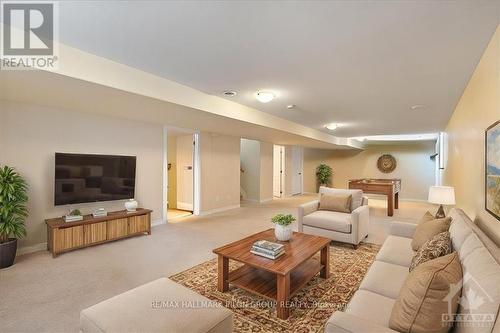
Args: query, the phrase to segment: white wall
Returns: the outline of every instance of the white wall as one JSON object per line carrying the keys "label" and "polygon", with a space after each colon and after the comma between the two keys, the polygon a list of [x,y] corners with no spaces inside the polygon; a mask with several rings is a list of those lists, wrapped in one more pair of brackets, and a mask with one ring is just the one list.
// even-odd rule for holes
{"label": "white wall", "polygon": [[200,143],[201,195],[200,211],[203,214],[234,207],[239,207],[240,201],[240,138],[209,133],[202,132],[199,139]]}
{"label": "white wall", "polygon": [[[3,151],[2,162],[15,168],[27,179],[29,186],[29,201],[28,206],[30,213],[27,223],[27,237],[19,242],[21,246],[29,246],[46,242],[46,230],[44,219],[61,216],[68,212],[68,206],[54,206],[54,152],[110,154],[137,156],[136,189],[136,198],[141,206],[153,210],[152,220],[161,219],[163,199],[162,170],[163,155],[162,138],[162,126],[110,117],[41,107],[32,105],[0,102],[0,112],[4,132],[2,136]],[[80,208],[83,213],[91,213],[95,208],[103,207],[111,211],[123,209],[124,200],[111,202],[72,205],[73,208]]]}
{"label": "white wall", "polygon": [[[435,142],[430,142],[415,144],[398,144],[381,146],[377,145],[369,146],[365,151],[345,150],[330,150],[304,149],[304,192],[317,192],[317,187],[315,173],[315,169],[320,163],[325,162],[333,168],[333,187],[347,188],[349,179],[366,178],[401,178],[402,186],[400,198],[404,199],[427,200],[428,190],[430,186],[434,185],[435,177],[435,162],[429,158],[435,152]],[[397,159],[397,167],[392,173],[386,174],[379,171],[377,167],[377,159],[384,154],[391,154]]]}
{"label": "white wall", "polygon": [[261,147],[260,142],[255,140],[241,139],[241,149],[240,153],[241,167],[244,171],[240,175],[241,186],[246,194],[245,200],[260,201],[260,189],[261,181],[260,183],[261,160],[260,156],[261,152]]}
{"label": "white wall", "polygon": [[273,143],[261,142],[260,147],[260,201],[267,201],[272,200],[273,196]]}

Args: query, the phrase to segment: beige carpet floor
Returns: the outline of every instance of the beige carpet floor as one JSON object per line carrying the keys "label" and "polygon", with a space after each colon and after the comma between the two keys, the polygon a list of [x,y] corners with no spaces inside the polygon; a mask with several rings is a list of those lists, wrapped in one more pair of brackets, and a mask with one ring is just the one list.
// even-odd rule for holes
{"label": "beige carpet floor", "polygon": [[[80,310],[125,291],[161,277],[170,276],[213,258],[212,249],[264,229],[271,227],[270,218],[277,213],[291,213],[296,215],[298,205],[316,197],[311,194],[287,199],[274,200],[265,204],[243,203],[241,208],[207,216],[182,218],[180,223],[171,223],[154,227],[151,236],[142,236],[79,250],[62,255],[54,259],[48,252],[43,251],[18,257],[14,266],[0,271],[0,332],[78,332]],[[367,242],[382,244],[387,232],[390,220],[416,221],[430,207],[425,203],[403,202],[393,218],[388,218],[385,213],[385,200],[370,200],[371,228]]]}

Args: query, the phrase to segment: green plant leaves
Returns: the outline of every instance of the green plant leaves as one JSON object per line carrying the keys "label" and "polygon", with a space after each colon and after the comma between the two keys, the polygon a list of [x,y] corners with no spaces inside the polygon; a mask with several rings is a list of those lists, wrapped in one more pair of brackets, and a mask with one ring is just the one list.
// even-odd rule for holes
{"label": "green plant leaves", "polygon": [[282,225],[284,226],[292,224],[296,220],[294,216],[290,214],[286,215],[282,214],[278,214],[274,216],[271,221],[276,224]]}
{"label": "green plant leaves", "polygon": [[329,184],[331,178],[333,174],[333,172],[332,168],[328,165],[324,163],[321,163],[316,169],[316,176],[319,184]]}
{"label": "green plant leaves", "polygon": [[24,223],[29,214],[27,207],[28,197],[28,184],[12,167],[4,166],[0,168],[0,243],[7,241],[10,236],[17,238],[21,238],[26,235],[26,231]]}

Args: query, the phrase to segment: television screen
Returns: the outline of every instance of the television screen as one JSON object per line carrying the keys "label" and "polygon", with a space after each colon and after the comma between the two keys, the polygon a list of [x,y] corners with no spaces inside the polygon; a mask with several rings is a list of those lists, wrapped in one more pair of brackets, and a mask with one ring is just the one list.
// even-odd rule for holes
{"label": "television screen", "polygon": [[135,182],[136,160],[136,156],[123,156],[101,155],[77,154],[55,153],[55,205],[62,205],[92,202],[119,200],[134,198],[135,194]]}

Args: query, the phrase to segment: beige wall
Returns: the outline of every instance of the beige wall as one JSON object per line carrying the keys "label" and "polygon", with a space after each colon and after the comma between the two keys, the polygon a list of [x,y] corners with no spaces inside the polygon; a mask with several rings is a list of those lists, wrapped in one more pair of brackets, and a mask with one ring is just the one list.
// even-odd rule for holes
{"label": "beige wall", "polygon": [[201,195],[200,209],[202,214],[226,208],[239,206],[240,200],[240,138],[220,135],[210,133],[202,132],[199,139],[200,143]]}
{"label": "beige wall", "polygon": [[488,126],[500,119],[500,28],[498,28],[490,43],[475,70],[447,126],[446,131],[448,139],[447,146],[447,164],[443,174],[443,183],[455,187],[457,207],[462,208],[472,218],[500,244],[500,222],[485,211],[484,176],[485,172],[484,165],[485,151],[484,132]]}
{"label": "beige wall", "polygon": [[[39,107],[31,105],[0,103],[0,111],[4,132],[2,138],[4,149],[1,162],[16,168],[26,179],[29,185],[29,201],[28,206],[30,213],[27,223],[28,236],[19,243],[23,247],[46,242],[46,231],[44,219],[61,216],[68,212],[68,206],[54,206],[54,152],[63,152],[129,155],[137,156],[136,197],[141,207],[153,209],[153,220],[161,219],[162,211],[162,168],[163,154],[161,126],[103,116]],[[124,201],[72,205],[72,207],[81,209],[83,213],[90,213],[96,208],[103,207],[109,210],[122,210]]]}
{"label": "beige wall", "polygon": [[260,159],[261,147],[260,142],[255,140],[241,139],[241,150],[240,154],[241,164],[241,168],[245,171],[240,174],[240,184],[246,195],[245,200],[260,201],[260,172],[261,168],[260,163]]}
{"label": "beige wall", "polygon": [[272,200],[273,196],[273,143],[261,142],[260,147],[260,201],[265,201]]}
{"label": "beige wall", "polygon": [[[397,145],[369,146],[365,151],[351,150],[332,150],[304,149],[304,192],[317,192],[315,169],[320,163],[325,162],[333,168],[333,187],[347,188],[348,180],[359,178],[402,178],[401,199],[427,200],[429,186],[434,185],[435,177],[435,162],[429,158],[435,152],[435,143],[430,141],[425,143]],[[398,164],[396,170],[389,174],[381,173],[377,168],[377,159],[383,154],[392,154],[396,159]]]}
{"label": "beige wall", "polygon": [[167,163],[171,163],[171,167],[168,171],[168,187],[167,191],[168,199],[168,208],[177,208],[177,143],[176,136],[167,136]]}

